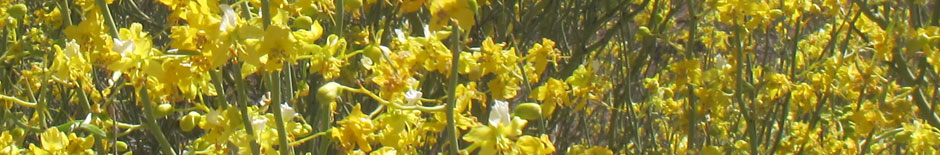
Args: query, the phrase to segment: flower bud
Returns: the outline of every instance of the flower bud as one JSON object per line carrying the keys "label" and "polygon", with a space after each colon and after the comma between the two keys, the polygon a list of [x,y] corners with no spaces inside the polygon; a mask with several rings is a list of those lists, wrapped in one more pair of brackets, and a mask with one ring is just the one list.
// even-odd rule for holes
{"label": "flower bud", "polygon": [[332,102],[334,102],[339,92],[341,85],[335,82],[330,82],[326,84],[325,84],[318,89],[316,99],[317,97],[317,101],[321,104],[324,104]]}
{"label": "flower bud", "polygon": [[199,122],[201,117],[199,113],[194,111],[191,111],[186,115],[179,121],[181,129],[185,132],[188,132],[195,128],[195,127]]}
{"label": "flower bud", "polygon": [[540,119],[542,111],[541,112],[541,107],[539,104],[535,103],[524,103],[517,105],[517,106],[513,112],[513,115],[528,120],[536,120]]}
{"label": "flower bud", "polygon": [[23,19],[23,18],[28,10],[27,6],[24,4],[16,4],[7,9],[6,13],[12,17],[16,19]]}

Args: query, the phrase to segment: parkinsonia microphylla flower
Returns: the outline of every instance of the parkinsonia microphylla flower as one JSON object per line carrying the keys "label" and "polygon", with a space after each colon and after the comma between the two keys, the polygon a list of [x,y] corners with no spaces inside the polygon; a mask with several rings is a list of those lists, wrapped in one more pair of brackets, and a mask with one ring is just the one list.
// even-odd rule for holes
{"label": "parkinsonia microphylla flower", "polygon": [[373,149],[372,148],[370,143],[373,139],[373,132],[377,130],[371,119],[366,115],[361,112],[361,106],[357,104],[349,115],[342,120],[337,122],[339,126],[330,130],[333,138],[339,141],[341,148],[346,149],[347,152],[351,152],[356,149],[357,145],[362,151],[369,152]]}
{"label": "parkinsonia microphylla flower", "polygon": [[[509,111],[508,102],[504,101],[496,100],[489,115],[489,125],[478,125],[474,127],[466,134],[461,138],[464,140],[473,143],[470,148],[480,148],[480,154],[495,154],[499,152],[511,152],[518,147],[514,143],[518,136],[522,135],[522,130],[528,121],[518,117],[511,117]],[[474,151],[470,149],[469,152]]]}
{"label": "parkinsonia microphylla flower", "polygon": [[476,0],[435,0],[430,2],[429,9],[431,13],[431,17],[430,30],[434,31],[438,30],[442,30],[445,25],[449,25],[451,18],[456,19],[461,29],[465,31],[469,31],[475,23],[475,18],[474,16],[478,8]]}
{"label": "parkinsonia microphylla flower", "polygon": [[88,60],[86,59],[84,54],[80,50],[81,48],[74,39],[68,42],[67,42],[64,50],[57,45],[55,46],[56,54],[55,59],[51,68],[54,76],[57,78],[64,80],[77,80],[80,78],[87,78],[86,74],[88,74],[92,67]]}

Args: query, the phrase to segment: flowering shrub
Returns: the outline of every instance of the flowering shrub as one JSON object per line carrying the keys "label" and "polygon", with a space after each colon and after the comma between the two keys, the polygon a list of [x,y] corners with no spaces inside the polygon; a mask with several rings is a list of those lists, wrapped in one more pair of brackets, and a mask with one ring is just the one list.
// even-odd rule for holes
{"label": "flowering shrub", "polygon": [[940,2],[919,0],[900,1],[832,0],[707,0],[703,1],[657,0],[515,1],[503,0],[245,0],[0,0],[0,112],[0,154],[531,154],[909,154],[939,154],[940,144],[940,111],[936,108],[940,95]]}

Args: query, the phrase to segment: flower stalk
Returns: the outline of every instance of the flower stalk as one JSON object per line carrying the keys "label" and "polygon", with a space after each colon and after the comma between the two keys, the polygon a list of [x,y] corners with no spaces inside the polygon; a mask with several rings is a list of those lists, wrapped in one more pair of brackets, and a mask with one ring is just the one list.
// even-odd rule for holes
{"label": "flower stalk", "polygon": [[96,0],[95,2],[97,6],[98,5],[101,12],[104,17],[106,25],[110,27],[109,28],[110,32],[113,37],[119,37],[118,34],[118,30],[112,16],[110,12],[110,9],[108,5],[105,1],[106,0]]}
{"label": "flower stalk", "polygon": [[157,122],[154,115],[151,101],[146,89],[146,82],[141,81],[141,86],[138,91],[139,91],[139,100],[141,103],[145,114],[143,115],[145,123],[145,128],[150,131],[157,140],[159,142],[160,146],[159,146],[164,154],[176,155],[176,152],[171,148],[169,143],[161,129],[161,127],[157,125]]}
{"label": "flower stalk", "polygon": [[[289,154],[289,149],[290,145],[288,145],[284,121],[283,116],[279,108],[271,108],[274,114],[276,123],[276,128],[278,132],[278,138],[280,154],[285,155]],[[268,86],[269,91],[271,91],[271,96],[272,106],[281,106],[282,100],[280,85],[280,80],[279,73],[266,73],[266,82]]]}
{"label": "flower stalk", "polygon": [[450,71],[449,81],[447,87],[448,96],[447,101],[446,107],[447,123],[447,129],[446,129],[448,137],[447,138],[451,145],[449,146],[450,154],[457,154],[459,146],[458,138],[458,134],[456,130],[455,119],[455,113],[454,111],[456,103],[456,89],[457,83],[459,62],[461,49],[460,48],[460,32],[459,25],[453,20],[451,21],[453,29],[452,32],[452,67]]}
{"label": "flower stalk", "polygon": [[[257,155],[260,154],[259,144],[257,143],[253,128],[251,124],[251,121],[248,116],[247,106],[248,100],[246,93],[245,86],[246,84],[242,77],[240,72],[233,74],[226,74],[231,76],[235,80],[235,84],[237,99],[237,106],[240,112],[240,116],[243,124],[244,124],[246,132],[248,135],[250,148],[253,155]],[[236,67],[231,70],[241,71],[240,67]],[[237,64],[232,66],[238,66]]]}

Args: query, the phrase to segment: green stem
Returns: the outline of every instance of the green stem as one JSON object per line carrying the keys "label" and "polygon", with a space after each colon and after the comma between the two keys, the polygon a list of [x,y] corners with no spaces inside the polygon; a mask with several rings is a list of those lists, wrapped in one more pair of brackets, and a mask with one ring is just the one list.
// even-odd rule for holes
{"label": "green stem", "polygon": [[[339,88],[345,91],[356,93],[364,94],[372,98],[378,102],[382,105],[386,105],[396,109],[409,110],[418,110],[424,112],[437,112],[444,111],[447,107],[444,105],[429,107],[417,105],[402,105],[391,102],[383,99],[374,93],[364,88],[360,88],[356,89],[340,85]],[[422,102],[429,101],[433,101],[435,100],[425,99],[421,99]]]}
{"label": "green stem", "polygon": [[[459,55],[461,51],[460,47],[460,32],[459,25],[455,24],[452,24],[453,28],[452,33],[453,33],[452,52],[452,67],[450,71],[450,77],[447,88],[449,93],[447,98],[448,102],[446,105],[447,122],[448,140],[452,143],[449,147],[450,151],[450,154],[457,154],[459,146],[458,139],[457,129],[455,123],[455,114],[454,110],[456,103],[456,88],[458,75],[457,72],[459,64]],[[456,23],[452,21],[451,23]]]}
{"label": "green stem", "polygon": [[337,16],[338,20],[334,20],[336,23],[335,27],[334,32],[339,38],[343,38],[344,37],[343,33],[344,19],[345,10],[344,5],[344,0],[334,0],[334,2],[336,9]]}
{"label": "green stem", "polygon": [[210,73],[211,78],[212,82],[214,85],[218,96],[216,98],[216,104],[218,104],[214,106],[219,106],[226,107],[228,106],[227,101],[227,95],[225,94],[225,90],[223,86],[220,74],[221,73],[217,70],[213,69]]}
{"label": "green stem", "polygon": [[69,26],[73,25],[73,21],[71,19],[71,11],[69,8],[67,0],[60,0],[55,2],[61,7],[60,9],[62,17],[67,25],[63,26]]}
{"label": "green stem", "polygon": [[110,9],[105,0],[96,0],[96,5],[98,5],[103,16],[104,16],[106,24],[109,28],[111,35],[120,39],[118,35],[119,34],[116,25],[110,12]]}
{"label": "green stem", "polygon": [[326,135],[330,130],[324,130],[326,131],[316,133],[307,137],[300,139],[296,141],[290,143],[290,146],[297,146],[302,144],[307,141],[311,140],[320,136]]}
{"label": "green stem", "polygon": [[757,147],[760,147],[757,143],[756,132],[753,130],[756,130],[746,103],[744,103],[743,90],[744,92],[744,75],[742,67],[743,67],[744,63],[743,63],[745,55],[743,52],[743,47],[741,39],[741,31],[742,27],[735,22],[735,28],[733,42],[735,46],[736,60],[735,70],[736,68],[735,77],[735,87],[734,98],[736,102],[739,106],[743,115],[746,120],[747,127],[746,134],[748,135],[751,147],[750,148],[751,154],[758,154]]}
{"label": "green stem", "polygon": [[25,107],[36,108],[38,103],[28,102],[15,97],[3,95],[0,95],[0,100],[5,100],[13,102]]}
{"label": "green stem", "polygon": [[[685,58],[688,60],[693,60],[694,56],[694,52],[696,49],[695,43],[697,30],[697,13],[695,10],[697,6],[696,1],[692,0],[689,0],[687,6],[690,15],[689,16],[691,23],[689,34],[689,38],[686,47],[688,48]],[[696,108],[695,101],[694,88],[691,83],[687,85],[688,90],[689,108],[689,112],[690,116],[688,122],[689,120],[689,129],[687,147],[694,149],[695,142],[698,141],[695,139],[696,133]]]}
{"label": "green stem", "polygon": [[268,29],[267,28],[270,24],[271,23],[270,4],[269,0],[261,0],[262,9],[263,27],[264,29]]}
{"label": "green stem", "polygon": [[157,124],[153,110],[151,101],[146,89],[146,82],[142,82],[139,92],[139,96],[140,96],[139,100],[142,104],[145,115],[143,115],[145,121],[145,126],[158,141],[161,149],[164,154],[176,155],[176,152],[171,148],[169,143],[163,133],[161,129]]}
{"label": "green stem", "polygon": [[252,154],[256,155],[260,154],[260,150],[255,137],[254,131],[251,125],[251,121],[248,116],[247,106],[248,100],[245,86],[246,84],[242,77],[241,72],[240,74],[241,67],[236,64],[233,70],[233,71],[237,71],[233,74],[226,74],[231,76],[235,81],[235,85],[237,97],[237,106],[240,112],[242,123],[244,124],[247,135],[248,133],[250,147]]}
{"label": "green stem", "polygon": [[278,135],[279,146],[280,154],[285,155],[289,154],[288,148],[290,147],[287,141],[287,133],[285,127],[283,116],[281,112],[280,107],[283,101],[281,101],[280,79],[278,73],[266,73],[266,83],[268,84],[268,88],[271,93],[271,99],[272,101],[270,109],[273,111],[275,118]]}

